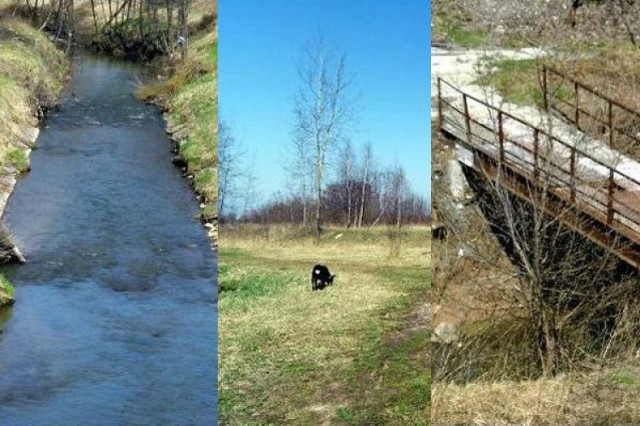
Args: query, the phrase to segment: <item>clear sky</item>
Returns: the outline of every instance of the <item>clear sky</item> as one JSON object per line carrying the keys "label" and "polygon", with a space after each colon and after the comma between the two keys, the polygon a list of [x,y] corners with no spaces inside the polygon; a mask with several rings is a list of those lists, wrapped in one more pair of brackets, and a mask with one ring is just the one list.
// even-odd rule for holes
{"label": "clear sky", "polygon": [[293,104],[300,82],[297,69],[305,45],[321,32],[328,50],[335,50],[346,55],[346,71],[354,77],[353,93],[357,95],[355,119],[350,135],[356,149],[370,140],[377,164],[390,166],[397,162],[404,167],[413,190],[430,198],[430,1],[422,0],[219,0],[219,99],[220,117],[231,126],[233,133],[254,163],[253,168],[260,202],[265,201],[278,190],[284,190],[286,173],[281,162],[290,143],[293,124]]}

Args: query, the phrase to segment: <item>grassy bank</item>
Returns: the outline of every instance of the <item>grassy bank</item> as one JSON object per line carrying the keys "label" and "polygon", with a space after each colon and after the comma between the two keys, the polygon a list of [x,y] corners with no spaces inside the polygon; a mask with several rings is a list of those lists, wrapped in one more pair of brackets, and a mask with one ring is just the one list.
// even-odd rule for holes
{"label": "grassy bank", "polygon": [[19,166],[24,163],[22,156],[14,151],[20,147],[17,143],[25,141],[24,129],[36,126],[38,122],[36,115],[39,106],[50,107],[54,105],[59,94],[62,89],[68,66],[63,54],[49,41],[44,33],[39,32],[20,20],[6,17],[0,19],[0,101],[3,105],[0,109],[0,164]]}
{"label": "grassy bank", "polygon": [[4,275],[0,274],[0,307],[8,305],[13,304],[14,300],[14,287]]}
{"label": "grassy bank", "polygon": [[[223,228],[224,244],[220,249],[219,286],[219,411],[222,423],[319,424],[325,422],[348,424],[427,424],[430,417],[430,348],[428,343],[427,304],[430,291],[430,240],[428,228],[407,228],[400,257],[391,259],[387,229],[359,230],[329,229],[320,246],[314,246],[311,233],[296,228],[248,226],[244,228]],[[324,291],[311,292],[310,269],[317,262],[326,264],[337,276],[335,284]]]}
{"label": "grassy bank", "polygon": [[[173,133],[178,149],[178,154],[185,166],[185,172],[189,178],[196,193],[200,196],[202,204],[201,218],[208,223],[213,223],[217,216],[217,23],[209,1],[193,2],[193,8],[190,12],[190,27],[194,31],[190,34],[188,59],[171,67],[169,78],[154,85],[142,88],[138,94],[141,99],[159,104],[166,112],[167,127],[169,132]],[[214,238],[215,234],[211,229],[210,236]]]}
{"label": "grassy bank", "polygon": [[[0,176],[3,182],[0,191],[7,193],[11,191],[10,177],[28,169],[28,150],[34,142],[34,129],[38,124],[37,111],[49,108],[55,104],[64,82],[68,69],[68,63],[65,59],[63,53],[56,49],[46,36],[19,19],[3,16],[0,21]],[[13,287],[0,275],[0,306],[13,301]],[[6,244],[3,240],[3,251]],[[2,204],[0,211],[4,208]]]}

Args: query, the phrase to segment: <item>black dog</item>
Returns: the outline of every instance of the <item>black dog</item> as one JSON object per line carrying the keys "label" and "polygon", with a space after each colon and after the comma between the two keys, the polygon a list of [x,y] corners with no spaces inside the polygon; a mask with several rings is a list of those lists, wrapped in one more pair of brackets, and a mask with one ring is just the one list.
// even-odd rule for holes
{"label": "black dog", "polygon": [[328,286],[332,284],[334,279],[336,275],[331,275],[327,267],[323,265],[315,265],[312,271],[311,277],[312,287],[313,291],[317,290],[321,290]]}

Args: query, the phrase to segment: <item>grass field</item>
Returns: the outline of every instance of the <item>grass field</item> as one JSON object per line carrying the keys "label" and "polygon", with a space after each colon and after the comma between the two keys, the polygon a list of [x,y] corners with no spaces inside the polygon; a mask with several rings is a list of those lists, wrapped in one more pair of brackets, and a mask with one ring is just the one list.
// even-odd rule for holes
{"label": "grass field", "polygon": [[[430,353],[427,309],[430,292],[430,234],[428,227],[406,228],[400,257],[391,259],[386,229],[360,230],[328,229],[319,247],[314,245],[312,236],[306,231],[287,227],[248,227],[242,228],[222,228],[219,255],[219,411],[221,424],[428,424],[430,417]],[[310,275],[314,263],[325,263],[337,276],[334,285],[323,291],[311,292]]]}

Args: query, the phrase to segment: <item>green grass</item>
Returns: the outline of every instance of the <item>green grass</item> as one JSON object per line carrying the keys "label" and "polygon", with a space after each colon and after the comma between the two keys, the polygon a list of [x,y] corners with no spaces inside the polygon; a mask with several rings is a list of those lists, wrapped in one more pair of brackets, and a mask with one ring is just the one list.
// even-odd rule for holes
{"label": "green grass", "polygon": [[477,83],[482,85],[493,86],[500,95],[506,100],[513,103],[521,105],[541,105],[543,100],[542,91],[538,78],[538,66],[541,65],[538,60],[534,59],[517,60],[511,59],[497,59],[488,63],[486,67],[487,71],[480,76]]}
{"label": "green grass", "polygon": [[[425,354],[424,350],[429,346],[430,333],[425,329],[414,333],[404,341],[391,343],[376,339],[371,339],[371,346],[363,351],[348,374],[350,390],[354,399],[352,424],[374,423],[379,424],[428,424],[431,389],[431,368],[427,356],[418,356],[414,354]],[[372,330],[372,337],[377,334]],[[358,397],[366,394],[366,398]]]}
{"label": "green grass", "polygon": [[621,385],[633,388],[640,388],[640,373],[638,370],[637,366],[633,369],[627,369],[629,370],[622,369],[613,372],[609,374],[608,378],[610,383],[614,384]]}
{"label": "green grass", "polygon": [[0,274],[0,291],[4,291],[5,293],[11,297],[13,297],[15,291],[14,287],[11,283],[4,275]]}
{"label": "green grass", "polygon": [[[152,100],[167,109],[168,122],[175,126],[185,125],[188,131],[188,138],[180,144],[179,155],[186,161],[188,173],[194,176],[193,185],[194,189],[203,199],[204,206],[201,212],[202,219],[212,223],[217,216],[217,62],[218,55],[217,38],[217,26],[209,25],[190,36],[189,53],[188,59],[176,67],[167,81],[141,88],[138,93],[138,97],[145,100]],[[206,3],[196,3],[191,20],[201,19],[208,12]]]}
{"label": "green grass", "polygon": [[[351,424],[375,423],[380,424],[428,424],[429,414],[431,378],[431,366],[425,350],[429,347],[430,332],[426,327],[408,332],[399,333],[414,303],[413,295],[425,291],[424,284],[431,281],[429,272],[423,269],[402,267],[382,269],[381,277],[410,292],[406,295],[402,294],[395,297],[391,302],[392,309],[385,309],[379,322],[368,331],[368,346],[364,346],[348,374],[350,391],[354,401],[352,408],[355,414]],[[366,394],[366,398],[357,397]]]}
{"label": "green grass", "polygon": [[230,307],[246,307],[249,302],[253,302],[255,299],[268,296],[273,297],[287,290],[289,286],[302,284],[297,277],[289,273],[278,272],[274,273],[250,270],[243,270],[242,273],[232,273],[226,268],[222,268],[219,272],[219,284],[218,289],[220,299],[228,300]]}
{"label": "green grass", "polygon": [[25,151],[17,148],[10,148],[5,155],[4,163],[11,166],[15,168],[22,173],[27,171],[29,167],[29,162]]}
{"label": "green grass", "polygon": [[336,411],[336,418],[341,421],[345,422],[349,422],[353,420],[354,418],[354,414],[348,409],[344,407],[338,407]]}
{"label": "green grass", "polygon": [[[0,308],[7,305],[11,305],[13,302],[14,294],[15,290],[14,287],[4,275],[0,274]],[[3,321],[6,317],[4,314],[4,310],[0,309],[0,330],[2,325]]]}
{"label": "green grass", "polygon": [[189,129],[189,135],[187,141],[180,147],[180,153],[187,163],[187,168],[196,175],[194,182],[195,190],[211,202],[216,199],[217,193],[214,177],[215,171],[214,167],[217,163],[217,106],[215,102],[216,86],[216,78],[210,74],[206,74],[180,88],[168,104],[172,121],[178,123],[186,123]]}
{"label": "green grass", "polygon": [[489,31],[482,29],[474,29],[468,28],[470,22],[470,18],[464,14],[460,13],[444,13],[434,17],[434,33],[444,36],[448,40],[462,47],[469,48],[476,48],[487,44],[489,40]]}
{"label": "green grass", "polygon": [[207,60],[208,60],[210,64],[215,65],[217,64],[218,58],[218,47],[216,43],[215,45],[211,46],[207,51]]}
{"label": "green grass", "polygon": [[[222,239],[219,256],[219,409],[221,421],[234,424],[318,424],[324,422],[354,424],[377,424],[386,423],[425,424],[428,418],[430,378],[428,332],[424,324],[419,328],[414,321],[416,306],[427,302],[430,289],[429,256],[430,241],[428,228],[407,229],[408,239],[398,259],[389,258],[385,228],[368,231],[331,228],[326,239],[319,246],[313,245],[313,237],[298,229],[279,226],[269,231],[272,235],[252,237],[246,229],[231,235],[224,227],[221,231]],[[312,265],[320,261],[325,263],[338,275],[334,285],[321,292],[311,292],[309,272]],[[257,233],[263,232],[260,227],[246,227]]]}
{"label": "green grass", "polygon": [[468,48],[476,48],[487,44],[489,39],[489,33],[485,30],[474,30],[468,29],[455,25],[446,25],[444,31],[447,35],[449,39],[461,47]]}
{"label": "green grass", "polygon": [[204,193],[207,189],[213,186],[214,181],[213,168],[207,168],[201,170],[196,174],[194,182],[196,188],[200,189]]}
{"label": "green grass", "polygon": [[477,48],[489,46],[508,48],[521,48],[531,44],[520,34],[510,28],[497,29],[499,22],[489,23],[485,21],[479,21],[474,18],[478,14],[473,9],[476,4],[469,2],[455,2],[437,1],[432,3],[432,40],[444,40],[454,43],[463,48]]}
{"label": "green grass", "polygon": [[49,41],[44,33],[39,32],[20,20],[7,18],[1,18],[0,23],[0,75],[11,78],[30,90],[34,91],[37,96],[45,97],[49,100],[54,100],[62,89],[64,78],[68,70],[67,63],[62,52],[56,49]]}
{"label": "green grass", "polygon": [[638,377],[633,376],[626,373],[624,373],[618,372],[620,373],[613,374],[610,379],[612,383],[620,384],[625,385],[630,385],[637,386],[639,382],[638,381]]}

